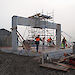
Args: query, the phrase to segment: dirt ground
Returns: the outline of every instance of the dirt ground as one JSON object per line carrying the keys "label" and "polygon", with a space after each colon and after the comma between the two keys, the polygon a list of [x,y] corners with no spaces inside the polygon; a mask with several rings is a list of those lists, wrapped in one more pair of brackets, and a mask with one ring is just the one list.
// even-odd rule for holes
{"label": "dirt ground", "polygon": [[65,72],[53,70],[51,69],[43,68],[38,65],[41,63],[36,60],[35,61],[35,57],[19,56],[20,55],[11,54],[0,52],[0,75],[75,75],[75,70],[70,70],[69,72]]}

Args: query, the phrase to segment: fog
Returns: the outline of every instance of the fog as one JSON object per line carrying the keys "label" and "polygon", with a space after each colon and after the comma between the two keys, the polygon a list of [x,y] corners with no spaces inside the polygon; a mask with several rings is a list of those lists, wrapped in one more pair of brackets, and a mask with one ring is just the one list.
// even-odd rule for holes
{"label": "fog", "polygon": [[42,12],[43,9],[43,13],[47,14],[53,12],[54,10],[54,21],[57,23],[61,24],[62,28],[62,31],[66,32],[67,34],[71,36],[73,41],[75,41],[75,34],[74,36],[75,28],[74,30],[75,26],[75,20],[74,22],[75,18],[75,0],[0,0],[0,29],[3,28],[4,28],[8,30],[10,30],[11,26],[11,17],[14,15],[26,17],[33,15],[37,13]]}

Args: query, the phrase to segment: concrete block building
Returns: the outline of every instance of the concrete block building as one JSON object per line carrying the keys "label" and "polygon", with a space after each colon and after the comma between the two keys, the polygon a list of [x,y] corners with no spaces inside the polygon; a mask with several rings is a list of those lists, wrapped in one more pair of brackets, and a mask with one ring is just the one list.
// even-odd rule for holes
{"label": "concrete block building", "polygon": [[11,42],[12,38],[11,40],[12,36],[11,38],[11,32],[5,29],[0,29],[0,47],[11,47],[12,45],[12,40]]}

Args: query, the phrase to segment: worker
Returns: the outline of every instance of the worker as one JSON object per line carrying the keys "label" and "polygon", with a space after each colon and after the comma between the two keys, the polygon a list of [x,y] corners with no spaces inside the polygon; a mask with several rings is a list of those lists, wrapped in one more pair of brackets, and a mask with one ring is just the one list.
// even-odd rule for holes
{"label": "worker", "polygon": [[66,42],[65,36],[62,41],[63,47],[65,50]]}
{"label": "worker", "polygon": [[50,46],[52,39],[50,36],[50,39],[49,37],[47,41]]}
{"label": "worker", "polygon": [[51,42],[52,38],[51,37],[46,41]]}
{"label": "worker", "polygon": [[45,41],[45,37],[43,37],[42,42],[42,50],[44,50]]}
{"label": "worker", "polygon": [[39,42],[41,39],[40,40],[40,35],[38,35],[35,39],[36,49],[38,53]]}

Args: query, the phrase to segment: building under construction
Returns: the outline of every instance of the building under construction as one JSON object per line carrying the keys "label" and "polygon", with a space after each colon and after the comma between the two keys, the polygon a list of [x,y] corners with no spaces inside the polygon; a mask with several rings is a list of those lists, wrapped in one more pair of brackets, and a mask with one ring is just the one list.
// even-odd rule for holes
{"label": "building under construction", "polygon": [[[1,48],[1,50],[8,53],[12,53],[20,55],[29,56],[38,56],[40,57],[41,55],[42,61],[42,65],[40,66],[48,67],[47,63],[46,65],[43,65],[45,61],[45,59],[50,59],[48,60],[52,61],[52,59],[59,59],[64,57],[64,54],[68,54],[69,55],[73,53],[74,52],[73,50],[75,49],[72,49],[72,45],[67,41],[66,41],[67,43],[66,48],[63,48],[62,45],[62,37],[64,37],[62,34],[61,28],[61,24],[56,23],[53,21],[53,17],[51,16],[46,15],[39,13],[36,14],[32,16],[29,16],[27,19],[26,17],[14,16],[12,18],[12,29],[11,27],[12,33],[12,47],[8,48]],[[18,27],[19,26],[25,26],[30,28],[30,30],[28,32],[27,39],[24,39],[24,38],[17,29]],[[40,51],[36,52],[35,39],[35,37],[39,35],[40,35],[41,40],[44,36],[45,38],[45,42],[44,47],[42,41],[40,43],[39,48],[38,50]],[[51,43],[48,43],[47,39],[51,37],[52,39]],[[61,69],[62,71],[63,69],[63,68]],[[64,70],[65,72],[66,70],[66,69]],[[26,28],[25,30],[27,30]],[[51,65],[53,65],[52,63]]]}

